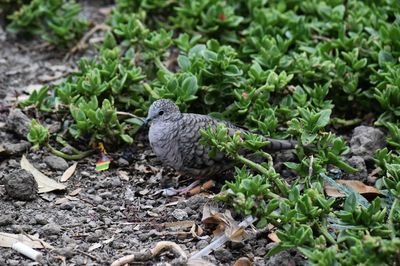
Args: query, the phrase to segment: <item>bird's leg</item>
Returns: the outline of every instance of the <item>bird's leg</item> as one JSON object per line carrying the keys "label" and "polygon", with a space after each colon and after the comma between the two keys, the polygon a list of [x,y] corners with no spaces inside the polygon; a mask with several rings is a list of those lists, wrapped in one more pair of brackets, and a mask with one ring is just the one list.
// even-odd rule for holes
{"label": "bird's leg", "polygon": [[201,180],[196,180],[188,186],[183,188],[175,189],[177,188],[168,188],[163,190],[163,194],[166,196],[173,196],[178,194],[181,195],[189,194],[190,195],[194,195],[199,193],[203,190],[212,188],[215,184],[215,180],[210,180],[200,185]]}
{"label": "bird's leg", "polygon": [[189,192],[199,184],[200,184],[200,180],[196,180],[193,182],[188,186],[183,188],[176,189],[176,191],[179,193],[177,194],[183,195],[188,193]]}

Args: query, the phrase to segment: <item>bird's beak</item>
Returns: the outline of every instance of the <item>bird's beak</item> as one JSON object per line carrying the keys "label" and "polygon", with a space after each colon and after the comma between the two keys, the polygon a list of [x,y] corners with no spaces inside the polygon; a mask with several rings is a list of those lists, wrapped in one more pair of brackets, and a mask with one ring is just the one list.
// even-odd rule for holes
{"label": "bird's beak", "polygon": [[143,123],[141,127],[145,127],[148,126],[148,125],[152,119],[149,117],[147,117],[143,122]]}

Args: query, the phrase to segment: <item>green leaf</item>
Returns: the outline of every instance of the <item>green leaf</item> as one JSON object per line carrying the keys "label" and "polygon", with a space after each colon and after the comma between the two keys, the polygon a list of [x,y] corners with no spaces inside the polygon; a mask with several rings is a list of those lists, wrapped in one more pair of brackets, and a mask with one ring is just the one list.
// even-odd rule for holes
{"label": "green leaf", "polygon": [[330,109],[326,109],[321,111],[320,110],[319,115],[320,115],[316,123],[317,128],[322,128],[328,125],[330,117],[332,110]]}

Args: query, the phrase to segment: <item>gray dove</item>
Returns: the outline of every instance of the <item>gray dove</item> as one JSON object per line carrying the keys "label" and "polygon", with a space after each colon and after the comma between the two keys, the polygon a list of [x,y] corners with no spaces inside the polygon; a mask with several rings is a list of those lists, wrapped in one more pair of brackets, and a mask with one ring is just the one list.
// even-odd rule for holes
{"label": "gray dove", "polygon": [[[145,124],[150,123],[150,127],[148,135],[150,144],[157,158],[165,165],[172,167],[179,173],[202,178],[209,177],[222,172],[230,168],[234,165],[233,161],[220,151],[212,158],[208,155],[212,148],[198,143],[201,137],[200,130],[210,127],[216,127],[216,125],[222,123],[228,128],[228,131],[240,131],[245,132],[245,130],[235,126],[229,122],[216,119],[211,116],[191,113],[181,113],[178,107],[173,101],[166,99],[161,99],[152,103],[149,109]],[[274,150],[291,149],[295,147],[295,142],[265,138],[270,142],[265,148],[269,150]]]}

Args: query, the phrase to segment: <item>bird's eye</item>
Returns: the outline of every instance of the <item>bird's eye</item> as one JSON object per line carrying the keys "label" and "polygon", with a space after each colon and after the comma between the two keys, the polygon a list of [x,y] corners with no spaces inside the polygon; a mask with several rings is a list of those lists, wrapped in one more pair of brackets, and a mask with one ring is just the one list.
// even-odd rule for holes
{"label": "bird's eye", "polygon": [[160,112],[158,113],[160,116],[164,114],[164,111],[160,110],[162,111],[158,111]]}

